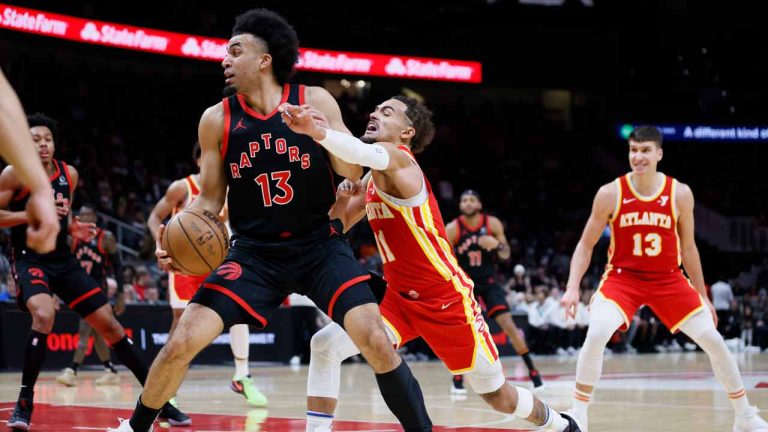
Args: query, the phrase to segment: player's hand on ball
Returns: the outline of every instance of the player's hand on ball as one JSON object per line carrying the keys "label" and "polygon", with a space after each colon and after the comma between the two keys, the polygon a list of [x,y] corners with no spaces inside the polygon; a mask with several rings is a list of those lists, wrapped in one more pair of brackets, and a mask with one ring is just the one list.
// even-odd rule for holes
{"label": "player's hand on ball", "polygon": [[165,229],[166,228],[164,224],[160,224],[158,232],[158,236],[156,240],[156,249],[155,254],[157,258],[158,266],[162,271],[168,272],[177,270],[173,267],[173,260],[169,255],[167,251],[163,250],[161,240],[163,236]]}
{"label": "player's hand on ball", "polygon": [[564,306],[566,319],[570,318],[575,319],[576,317],[577,308],[579,301],[579,289],[572,289],[568,288],[562,297],[560,301],[561,306]]}
{"label": "player's hand on ball", "polygon": [[494,250],[498,248],[500,243],[499,240],[492,236],[488,235],[483,235],[478,240],[478,245],[482,248],[488,251]]}
{"label": "player's hand on ball", "polygon": [[95,236],[97,232],[97,226],[93,223],[85,223],[80,221],[79,217],[74,217],[70,224],[70,235],[74,238],[80,240],[84,242],[88,242],[92,240]]}

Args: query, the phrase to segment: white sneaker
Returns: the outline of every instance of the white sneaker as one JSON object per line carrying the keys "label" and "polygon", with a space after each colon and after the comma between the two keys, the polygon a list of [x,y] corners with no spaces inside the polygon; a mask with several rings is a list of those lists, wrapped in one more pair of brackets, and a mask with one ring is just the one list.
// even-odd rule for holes
{"label": "white sneaker", "polygon": [[768,432],[768,423],[758,415],[759,410],[753,406],[750,409],[747,415],[741,416],[737,415],[733,429],[733,432]]}
{"label": "white sneaker", "polygon": [[59,383],[69,387],[72,387],[76,385],[77,380],[75,372],[72,368],[65,368],[60,375],[56,376],[56,381]]}
{"label": "white sneaker", "polygon": [[566,414],[572,418],[576,421],[579,427],[582,432],[588,432],[588,419],[586,414],[578,413],[578,414],[572,410],[568,410],[563,413]]}
{"label": "white sneaker", "polygon": [[118,374],[110,371],[105,371],[100,377],[94,380],[94,384],[98,386],[116,385],[120,385],[120,379]]}
{"label": "white sneaker", "polygon": [[[125,419],[119,418],[120,423],[118,427],[116,428],[109,428],[108,427],[107,432],[134,432],[130,424],[128,419]],[[153,427],[152,424],[147,432],[153,432]]]}
{"label": "white sneaker", "polygon": [[566,356],[569,354],[568,351],[561,347],[558,347],[556,351],[559,356]]}

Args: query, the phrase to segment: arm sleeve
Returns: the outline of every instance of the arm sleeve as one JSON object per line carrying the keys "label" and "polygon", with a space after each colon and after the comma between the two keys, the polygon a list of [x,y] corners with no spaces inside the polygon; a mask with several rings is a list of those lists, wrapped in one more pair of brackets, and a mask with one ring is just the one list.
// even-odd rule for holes
{"label": "arm sleeve", "polygon": [[326,137],[318,143],[331,153],[346,162],[363,166],[369,167],[376,170],[385,170],[389,165],[390,157],[387,149],[377,144],[366,144],[357,138],[331,129],[326,129]]}

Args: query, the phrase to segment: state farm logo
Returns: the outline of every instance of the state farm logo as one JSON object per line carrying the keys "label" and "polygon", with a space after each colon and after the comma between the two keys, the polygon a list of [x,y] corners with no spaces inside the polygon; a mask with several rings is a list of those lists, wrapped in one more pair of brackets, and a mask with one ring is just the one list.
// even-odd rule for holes
{"label": "state farm logo", "polygon": [[168,47],[169,41],[167,37],[149,33],[141,29],[134,29],[126,27],[119,27],[109,24],[104,24],[99,27],[96,23],[90,21],[85,24],[80,32],[81,39],[88,42],[105,44],[115,46],[161,52],[166,52]]}
{"label": "state farm logo", "polygon": [[91,22],[88,22],[81,31],[80,35],[83,40],[94,42],[98,42],[101,38],[101,34],[95,24]]}
{"label": "state farm logo", "polygon": [[400,58],[392,57],[385,67],[385,73],[388,75],[402,77],[400,76],[420,78],[442,79],[467,81],[472,79],[474,70],[472,67],[452,64],[446,61],[441,61],[437,62],[429,60],[408,59],[404,61]]}
{"label": "state farm logo", "polygon": [[187,56],[220,60],[224,58],[226,54],[226,43],[218,43],[212,40],[204,39],[200,42],[196,37],[187,37],[187,38],[181,48],[182,53]]}
{"label": "state farm logo", "polygon": [[401,76],[406,74],[407,70],[405,66],[400,58],[392,58],[389,62],[385,67],[385,72],[390,75]]}
{"label": "state farm logo", "polygon": [[316,70],[332,72],[363,73],[365,74],[370,73],[374,62],[371,59],[362,57],[351,57],[346,54],[311,50],[301,50],[297,65],[298,69]]}

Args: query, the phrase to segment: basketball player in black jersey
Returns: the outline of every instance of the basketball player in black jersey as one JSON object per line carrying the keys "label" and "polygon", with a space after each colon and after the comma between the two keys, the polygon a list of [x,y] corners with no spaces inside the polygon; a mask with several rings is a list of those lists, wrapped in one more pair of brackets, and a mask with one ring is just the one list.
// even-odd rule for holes
{"label": "basketball player in black jersey", "polygon": [[49,198],[52,193],[50,183],[36,154],[29,135],[29,130],[22,106],[16,94],[0,69],[0,154],[6,162],[14,166],[21,183],[30,189],[30,196],[27,202],[26,211],[29,219],[27,227],[27,246],[36,252],[45,253],[52,251],[54,247],[59,228],[59,223],[53,203]]}
{"label": "basketball player in black jersey", "polygon": [[[529,374],[534,386],[534,391],[543,388],[542,379],[530,356],[528,347],[522,335],[513,321],[504,290],[496,281],[497,259],[509,259],[510,250],[501,221],[497,218],[482,212],[482,203],[477,192],[471,189],[462,193],[460,201],[460,216],[446,225],[446,232],[449,240],[456,253],[459,264],[474,282],[474,295],[483,301],[489,319],[494,319],[509,337],[516,351],[523,359],[529,370]],[[462,394],[466,392],[461,374],[453,377],[453,393]]]}
{"label": "basketball player in black jersey", "polygon": [[[115,350],[118,357],[143,384],[148,370],[133,349],[124,329],[116,319],[98,283],[88,276],[67,245],[67,234],[82,241],[89,241],[95,236],[95,224],[82,222],[71,216],[71,202],[79,176],[75,168],[53,158],[58,134],[57,123],[43,114],[35,114],[27,118],[34,143],[53,190],[50,200],[55,201],[60,224],[60,228],[54,251],[41,255],[27,248],[26,235],[27,214],[24,210],[30,191],[22,185],[12,165],[5,168],[0,175],[0,208],[9,208],[0,212],[0,226],[11,227],[13,271],[17,287],[17,300],[19,308],[32,314],[32,327],[25,346],[24,365],[20,395],[7,427],[23,430],[29,430],[33,407],[34,386],[45,359],[48,335],[52,330],[56,308],[51,295],[56,295],[90,324]],[[172,423],[184,424],[189,422],[189,418],[168,404],[163,413]]]}
{"label": "basketball player in black jersey", "polygon": [[[111,274],[116,284],[116,296],[114,308],[115,315],[120,316],[125,311],[125,298],[123,294],[122,277],[122,266],[117,246],[117,240],[112,232],[98,227],[94,238],[89,241],[84,241],[72,238],[71,250],[80,264],[91,278],[98,283],[104,293],[108,295],[108,274]],[[109,348],[104,339],[97,333],[93,329],[86,320],[81,318],[79,325],[79,342],[74,354],[72,364],[61,372],[56,381],[67,386],[76,386],[78,368],[82,365],[90,337],[94,335],[94,342],[93,347],[104,367],[104,374],[93,382],[97,385],[114,385],[119,384],[119,378],[110,358]],[[81,222],[97,224],[97,215],[93,208],[87,205],[82,205],[77,215]]]}
{"label": "basketball player in black jersey", "polygon": [[[200,176],[201,195],[190,205],[218,214],[227,198],[231,226],[234,233],[228,257],[204,282],[183,313],[176,330],[153,363],[147,384],[130,421],[123,421],[117,431],[145,432],[150,429],[159,409],[178,389],[193,358],[225,329],[239,322],[265,328],[271,315],[291,292],[306,294],[335,321],[344,326],[374,370],[383,397],[406,431],[432,431],[421,391],[409,368],[395,352],[388,339],[374,298],[366,282],[369,277],[360,267],[348,244],[341,236],[343,228],[338,221],[329,222],[328,212],[335,199],[334,173],[355,180],[361,176],[362,169],[329,155],[309,137],[292,132],[282,121],[278,108],[282,103],[311,104],[329,120],[330,127],[348,134],[337,103],[325,89],[287,84],[298,57],[298,41],[295,31],[283,18],[268,10],[253,9],[237,17],[222,65],[227,86],[237,93],[204,111],[199,127],[199,139],[202,149]],[[166,263],[172,260],[160,249],[157,253]]]}

